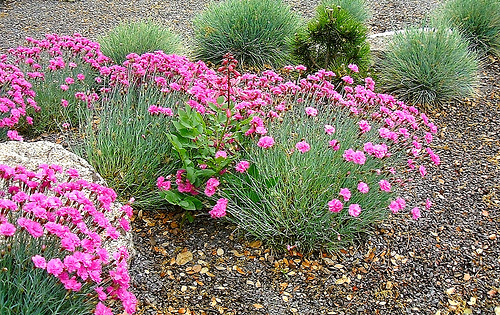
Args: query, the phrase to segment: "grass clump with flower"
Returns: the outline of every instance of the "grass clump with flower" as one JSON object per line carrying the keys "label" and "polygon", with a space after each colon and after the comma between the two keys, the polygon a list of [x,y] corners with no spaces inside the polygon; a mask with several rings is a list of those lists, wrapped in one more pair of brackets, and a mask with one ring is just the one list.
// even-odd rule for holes
{"label": "grass clump with flower", "polygon": [[[0,164],[0,176],[3,198],[0,202],[0,233],[2,248],[0,259],[0,284],[1,298],[0,311],[4,314],[88,314],[90,310],[95,314],[112,314],[109,304],[115,300],[121,302],[121,306],[113,305],[131,314],[135,312],[136,298],[128,290],[130,286],[127,265],[128,251],[123,247],[111,253],[105,246],[109,239],[118,240],[122,232],[131,230],[128,219],[132,214],[132,209],[127,203],[118,210],[111,210],[117,194],[112,189],[80,179],[77,169],[69,169],[63,175],[61,166],[41,164],[39,172],[32,172],[19,165],[15,168]],[[68,179],[59,181],[58,177]],[[111,211],[117,211],[111,216]]]}
{"label": "grass clump with flower", "polygon": [[213,4],[194,19],[193,23],[195,36],[193,58],[220,64],[225,54],[230,52],[242,65],[262,69],[266,66],[277,67],[283,66],[290,61],[290,43],[301,22],[299,16],[280,0],[228,0]]}
{"label": "grass clump with flower", "polygon": [[463,37],[469,41],[469,44],[472,49],[482,54],[487,53],[491,53],[500,57],[500,2],[497,0],[448,0],[442,5],[441,9],[437,11],[433,18],[438,25],[446,25],[450,28],[459,32]]}
{"label": "grass clump with flower", "polygon": [[408,103],[439,107],[442,103],[452,100],[459,100],[474,95],[479,82],[478,75],[479,65],[477,55],[468,49],[467,41],[456,31],[451,30],[444,26],[428,29],[409,29],[395,35],[386,52],[381,67],[383,86],[386,91],[394,94]]}
{"label": "grass clump with flower", "polygon": [[97,39],[101,47],[101,51],[107,56],[111,58],[115,63],[120,64],[126,60],[126,56],[131,53],[141,54],[160,50],[168,54],[182,54],[185,50],[182,44],[182,40],[180,36],[172,31],[168,28],[156,23],[153,21],[139,21],[123,23],[113,29],[107,34]]}

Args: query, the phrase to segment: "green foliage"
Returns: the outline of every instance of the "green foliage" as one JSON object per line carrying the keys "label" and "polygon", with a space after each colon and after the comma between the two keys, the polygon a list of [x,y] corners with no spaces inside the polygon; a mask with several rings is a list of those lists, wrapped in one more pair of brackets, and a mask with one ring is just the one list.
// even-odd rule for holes
{"label": "green foliage", "polygon": [[491,53],[500,56],[500,1],[496,0],[448,0],[434,18],[434,22],[440,25],[444,23],[451,28],[459,31],[465,38],[469,40],[471,48],[482,53]]}
{"label": "green foliage", "polygon": [[339,6],[349,12],[354,19],[364,24],[370,17],[371,13],[367,4],[365,0],[322,0],[320,4],[330,7],[335,7]]}
{"label": "green foliage", "polygon": [[112,30],[105,36],[98,38],[103,54],[109,57],[115,62],[120,64],[126,60],[126,56],[131,53],[135,53],[140,55],[147,52],[152,52],[160,50],[167,54],[182,54],[185,50],[182,45],[182,38],[167,28],[152,21],[140,21],[138,22],[129,22],[121,24]]}
{"label": "green foliage", "polygon": [[53,314],[76,315],[89,314],[94,306],[87,300],[88,286],[82,287],[82,292],[68,292],[58,278],[48,274],[45,270],[34,267],[31,257],[39,253],[43,245],[47,245],[43,257],[55,258],[59,252],[59,247],[56,239],[52,239],[53,243],[47,242],[47,238],[35,239],[25,231],[14,234],[14,241],[9,240],[9,245],[2,244],[2,254],[0,254],[0,315],[40,315]]}
{"label": "green foliage", "polygon": [[[345,161],[342,155],[346,148],[362,148],[364,142],[371,141],[378,144],[380,140],[374,132],[360,135],[357,120],[344,111],[337,108],[326,107],[321,110],[317,117],[309,118],[303,113],[303,108],[293,116],[287,115],[282,122],[275,121],[268,127],[276,142],[271,149],[263,149],[254,144],[244,152],[242,158],[250,161],[250,167],[245,174],[232,173],[224,176],[223,195],[232,201],[228,205],[229,218],[244,230],[281,251],[286,249],[287,245],[296,245],[300,252],[308,252],[319,250],[335,251],[351,242],[362,232],[368,229],[371,224],[385,217],[388,211],[387,206],[391,193],[381,193],[378,189],[378,181],[389,174],[378,175],[371,169],[383,169],[384,164],[394,163],[396,156],[382,160],[368,157],[364,166]],[[338,213],[329,212],[327,203],[336,197],[342,187],[357,187],[359,180],[369,184],[371,189],[367,195],[353,190],[350,203],[358,203],[363,210],[358,218],[351,217],[345,209]],[[305,153],[298,152],[294,145],[303,138],[310,144],[311,150]],[[336,138],[340,140],[342,150],[335,151],[329,147],[329,141]],[[332,124],[337,130],[334,135],[327,135],[323,129],[325,124]]]}
{"label": "green foliage", "polygon": [[478,62],[476,54],[469,51],[467,43],[459,33],[442,27],[437,29],[410,29],[395,35],[387,50],[382,65],[380,77],[387,92],[394,93],[402,100],[412,104],[439,105],[444,102],[455,99],[461,99],[473,95],[478,84]]}
{"label": "green foliage", "polygon": [[194,58],[219,64],[226,53],[231,53],[241,65],[263,68],[267,65],[274,67],[282,66],[289,61],[290,41],[300,25],[300,17],[280,0],[227,0],[211,5],[208,9],[197,16],[193,22],[195,35],[194,42]]}
{"label": "green foliage", "polygon": [[[183,110],[178,110],[178,116],[173,122],[174,129],[168,136],[176,153],[182,164],[182,169],[186,171],[186,179],[196,187],[201,187],[209,178],[217,176],[239,156],[236,151],[236,145],[232,146],[228,143],[224,144],[225,139],[228,134],[239,143],[245,141],[243,134],[250,128],[248,124],[251,118],[239,120],[227,116],[226,111],[234,111],[234,104],[225,102],[222,96],[217,99],[217,104],[209,104],[209,109],[215,113],[202,115],[188,105]],[[161,192],[161,196],[166,199],[169,203],[177,205],[187,210],[198,210],[204,208],[201,200],[186,193],[171,190]],[[226,151],[227,157],[215,157],[218,149]],[[201,164],[207,165],[204,169],[200,168]]]}
{"label": "green foliage", "polygon": [[[327,69],[335,72],[339,72],[349,64],[354,64],[358,65],[361,71],[366,70],[369,64],[369,46],[367,42],[367,29],[360,20],[361,17],[354,17],[346,8],[334,5],[335,1],[325,1],[325,3],[319,5],[316,10],[316,16],[308,23],[307,27],[303,28],[296,34],[293,46],[293,55],[310,70]],[[356,7],[353,2],[352,6]]]}
{"label": "green foliage", "polygon": [[[163,94],[154,87],[139,87],[130,89],[125,93],[116,89],[94,112],[88,111],[88,123],[85,131],[87,135],[83,151],[79,155],[85,155],[89,162],[117,193],[122,201],[128,200],[131,196],[135,198],[134,207],[139,208],[164,206],[165,202],[158,195],[155,179],[161,175],[172,173],[177,164],[176,160],[172,159],[172,148],[165,131],[170,125],[170,117],[151,115],[148,111],[149,106],[155,104],[172,108],[174,112],[179,103],[183,103],[186,99],[174,93]],[[98,117],[97,125],[94,118]]]}

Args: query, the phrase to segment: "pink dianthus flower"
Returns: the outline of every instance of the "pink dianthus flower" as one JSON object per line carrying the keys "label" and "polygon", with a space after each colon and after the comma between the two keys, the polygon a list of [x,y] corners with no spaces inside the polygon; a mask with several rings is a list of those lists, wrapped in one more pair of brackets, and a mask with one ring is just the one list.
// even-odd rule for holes
{"label": "pink dianthus flower", "polygon": [[306,106],[305,111],[308,116],[312,116],[313,117],[317,116],[318,112],[317,109],[316,109],[312,107],[307,107]]}
{"label": "pink dianthus flower", "polygon": [[355,64],[350,64],[349,63],[348,68],[355,73],[358,73],[359,71],[359,69],[357,65]]}
{"label": "pink dianthus flower", "polygon": [[249,168],[250,164],[248,161],[243,161],[245,160],[241,161],[236,165],[235,170],[240,173],[243,173]]}
{"label": "pink dianthus flower", "polygon": [[351,204],[348,211],[349,215],[353,216],[354,217],[358,217],[362,210],[359,204]]}
{"label": "pink dianthus flower", "polygon": [[214,195],[216,191],[216,189],[219,185],[220,183],[216,178],[212,177],[207,181],[205,191],[204,191],[206,196],[210,197]]}
{"label": "pink dianthus flower", "polygon": [[300,151],[302,153],[308,152],[310,150],[310,146],[306,141],[303,141],[299,142],[295,145],[296,149]]}
{"label": "pink dianthus flower", "polygon": [[257,144],[260,147],[265,148],[263,149],[270,148],[274,145],[274,140],[272,137],[268,136],[265,136],[260,138]]}
{"label": "pink dianthus flower", "polygon": [[217,202],[213,209],[209,211],[209,215],[210,214],[212,218],[218,218],[222,217],[226,215],[226,209],[228,201],[228,199],[224,198],[220,198]]}
{"label": "pink dianthus flower", "polygon": [[347,188],[342,188],[339,193],[339,195],[341,195],[344,199],[345,202],[349,201],[351,197],[351,193],[349,189]]}
{"label": "pink dianthus flower", "polygon": [[412,217],[414,220],[418,220],[419,219],[421,215],[420,213],[420,209],[417,207],[416,207],[411,210],[412,216]]}
{"label": "pink dianthus flower", "polygon": [[325,125],[324,128],[326,134],[330,135],[334,133],[335,133],[335,127],[334,127],[330,125]]}
{"label": "pink dianthus flower", "polygon": [[379,183],[380,189],[384,191],[389,192],[391,191],[391,184],[386,180],[381,180]]}
{"label": "pink dianthus flower", "polygon": [[336,213],[341,211],[343,207],[343,205],[341,201],[337,199],[334,199],[328,202],[329,211],[334,212]]}
{"label": "pink dianthus flower", "polygon": [[366,183],[362,182],[360,182],[357,187],[358,191],[362,193],[364,193],[364,194],[369,192],[369,187]]}

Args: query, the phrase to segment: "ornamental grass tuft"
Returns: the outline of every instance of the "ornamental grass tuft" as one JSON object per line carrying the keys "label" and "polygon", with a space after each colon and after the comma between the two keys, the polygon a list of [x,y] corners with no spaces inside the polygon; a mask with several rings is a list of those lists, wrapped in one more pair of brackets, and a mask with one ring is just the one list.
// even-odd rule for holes
{"label": "ornamental grass tuft", "polygon": [[301,22],[300,17],[295,13],[281,0],[227,0],[213,4],[194,19],[194,58],[219,64],[226,53],[230,53],[239,61],[240,65],[262,69],[268,66],[277,68],[289,62],[290,42]]}
{"label": "ornamental grass tuft", "polygon": [[406,102],[413,104],[419,104],[439,107],[442,103],[452,100],[460,100],[464,98],[473,96],[478,85],[478,55],[468,49],[467,42],[458,32],[450,30],[445,27],[440,27],[436,29],[409,29],[395,35],[386,52],[382,64],[380,74],[384,89],[389,93],[393,93]]}
{"label": "ornamental grass tuft", "polygon": [[106,35],[99,38],[98,41],[100,44],[102,52],[116,63],[120,64],[126,60],[126,56],[131,53],[141,54],[160,50],[167,54],[181,54],[186,50],[183,46],[181,37],[168,28],[153,21],[139,21],[123,23],[113,29]]}
{"label": "ornamental grass tuft", "polygon": [[472,49],[482,54],[487,53],[491,53],[500,57],[500,1],[496,0],[447,0],[434,17],[434,23],[441,25],[445,24],[450,28],[459,32],[468,40]]}

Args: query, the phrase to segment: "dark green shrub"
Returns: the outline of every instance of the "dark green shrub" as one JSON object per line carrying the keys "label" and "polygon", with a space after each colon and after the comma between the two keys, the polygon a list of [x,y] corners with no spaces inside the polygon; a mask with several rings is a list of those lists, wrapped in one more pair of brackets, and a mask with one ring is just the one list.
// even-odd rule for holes
{"label": "dark green shrub", "polygon": [[438,105],[449,100],[460,99],[473,95],[478,84],[478,62],[477,55],[468,49],[467,41],[457,32],[442,27],[437,29],[412,29],[396,34],[388,47],[382,64],[380,77],[384,82],[384,87],[387,92],[395,93],[400,99],[412,104]]}
{"label": "dark green shrub", "polygon": [[489,52],[500,57],[500,1],[496,0],[451,0],[446,2],[434,18],[435,22],[439,24],[446,24],[451,28],[459,31],[464,37],[470,41],[471,48],[480,52]]}
{"label": "dark green shrub", "polygon": [[194,41],[194,58],[219,64],[226,53],[231,53],[242,65],[262,68],[267,65],[275,67],[281,66],[289,61],[290,47],[290,41],[300,25],[300,17],[280,0],[228,0],[212,5],[193,20],[195,36]]}
{"label": "dark green shrub", "polygon": [[349,64],[357,64],[361,70],[365,70],[369,64],[369,46],[366,40],[367,36],[367,28],[347,10],[342,7],[330,4],[322,4],[317,7],[316,16],[295,37],[293,50],[293,54],[301,63],[305,65],[311,70],[324,68],[337,72]]}
{"label": "dark green shrub", "polygon": [[128,54],[133,53],[140,55],[147,52],[152,52],[161,50],[167,54],[182,54],[184,51],[181,38],[176,34],[167,28],[152,21],[138,21],[140,22],[124,23],[119,25],[104,36],[98,39],[101,46],[101,51],[115,62],[120,64],[125,61]]}

